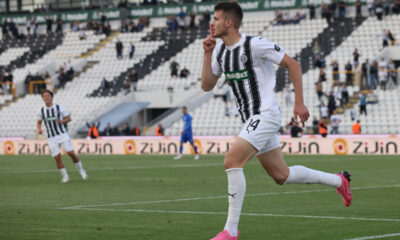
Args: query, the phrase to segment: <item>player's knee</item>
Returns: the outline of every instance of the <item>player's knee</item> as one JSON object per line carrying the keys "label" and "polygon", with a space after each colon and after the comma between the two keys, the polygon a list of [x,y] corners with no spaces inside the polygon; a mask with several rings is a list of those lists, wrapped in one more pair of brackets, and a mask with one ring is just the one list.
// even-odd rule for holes
{"label": "player's knee", "polygon": [[281,175],[275,176],[273,178],[276,183],[276,184],[280,185],[284,185],[288,177],[289,176],[286,176],[282,174]]}
{"label": "player's knee", "polygon": [[235,157],[230,156],[232,155],[228,153],[225,157],[224,161],[224,165],[225,169],[236,168],[238,168],[239,167],[237,163],[234,158]]}

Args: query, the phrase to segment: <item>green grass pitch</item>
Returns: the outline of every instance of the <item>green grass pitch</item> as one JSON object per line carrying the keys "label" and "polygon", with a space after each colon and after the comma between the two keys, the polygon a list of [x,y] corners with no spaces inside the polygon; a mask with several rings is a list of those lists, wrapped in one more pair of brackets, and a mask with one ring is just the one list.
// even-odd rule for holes
{"label": "green grass pitch", "polygon": [[[223,166],[223,156],[202,156],[199,161],[194,161],[192,156],[185,156],[182,160],[174,161],[172,156],[80,156],[89,176],[89,181],[82,181],[70,159],[64,155],[63,159],[72,181],[64,185],[60,183],[61,177],[56,168],[54,160],[49,156],[0,156],[0,239],[8,240],[15,239],[66,239],[71,240],[108,239],[163,240],[209,239],[224,228],[227,208],[227,181]],[[256,159],[252,159],[245,168],[247,188],[240,224],[240,239],[249,240],[307,240],[320,239],[329,240],[354,239],[369,236],[400,233],[400,156],[285,156],[288,165],[303,165],[320,170],[332,172],[347,170],[352,174],[353,204],[347,209],[333,188],[319,185],[295,185],[279,186],[267,175]],[[396,236],[388,239],[400,239],[400,236]]]}

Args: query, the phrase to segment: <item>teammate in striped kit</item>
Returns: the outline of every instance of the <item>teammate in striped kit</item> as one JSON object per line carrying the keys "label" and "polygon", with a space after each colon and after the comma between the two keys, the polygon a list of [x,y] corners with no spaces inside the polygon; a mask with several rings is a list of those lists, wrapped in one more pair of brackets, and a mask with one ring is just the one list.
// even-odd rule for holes
{"label": "teammate in striped kit", "polygon": [[42,135],[42,123],[43,121],[47,131],[48,140],[48,144],[52,157],[54,157],[56,161],[57,166],[62,176],[61,182],[65,183],[70,181],[69,175],[68,175],[61,158],[61,151],[60,146],[62,146],[65,151],[72,159],[79,173],[84,180],[88,180],[88,176],[82,166],[82,164],[78,156],[75,152],[71,141],[67,131],[67,124],[71,119],[70,115],[63,106],[53,103],[53,94],[50,90],[45,90],[42,94],[42,98],[46,106],[41,108],[38,115],[37,128],[37,132]]}
{"label": "teammate in striped kit", "polygon": [[[277,133],[280,127],[281,117],[279,107],[275,99],[274,89],[276,80],[273,63],[289,69],[295,92],[294,118],[299,117],[303,125],[309,117],[309,113],[303,102],[302,79],[302,74],[300,65],[286,54],[283,48],[261,37],[252,37],[238,32],[244,15],[241,8],[237,2],[220,2],[214,7],[215,13],[214,18],[210,26],[210,36],[203,41],[204,55],[202,75],[202,89],[206,91],[212,90],[216,84],[219,77],[224,73],[226,79],[232,88],[242,120],[244,124],[239,136],[225,157],[224,164],[228,178],[228,196],[229,202],[228,217],[224,230],[212,240],[234,240],[239,238],[238,224],[246,188],[246,183],[242,167],[255,155],[268,174],[274,179],[277,184],[288,184],[292,183],[307,184],[317,183],[335,187],[341,196],[345,206],[350,206],[352,199],[351,193],[349,188],[350,174],[346,171],[334,174],[318,171],[301,166],[288,167],[283,158]],[[221,38],[223,42],[216,44],[215,38]]]}

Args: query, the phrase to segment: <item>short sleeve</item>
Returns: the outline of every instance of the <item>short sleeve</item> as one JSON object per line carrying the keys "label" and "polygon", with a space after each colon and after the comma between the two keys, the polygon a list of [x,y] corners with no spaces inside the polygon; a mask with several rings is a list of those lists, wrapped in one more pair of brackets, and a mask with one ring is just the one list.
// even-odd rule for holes
{"label": "short sleeve", "polygon": [[60,113],[63,118],[70,115],[70,113],[61,105],[59,105],[60,109]]}
{"label": "short sleeve", "polygon": [[255,41],[253,43],[253,52],[254,52],[262,59],[266,61],[269,61],[275,64],[279,65],[281,62],[285,54],[285,50],[276,44],[267,40],[267,39],[259,37],[257,37]]}
{"label": "short sleeve", "polygon": [[41,108],[38,112],[37,119],[38,120],[43,120],[42,115]]}
{"label": "short sleeve", "polygon": [[221,48],[222,44],[218,44],[217,47],[214,48],[211,62],[212,68],[212,73],[216,76],[220,77],[222,73],[222,70],[220,65],[218,61],[217,62],[217,58],[220,48]]}

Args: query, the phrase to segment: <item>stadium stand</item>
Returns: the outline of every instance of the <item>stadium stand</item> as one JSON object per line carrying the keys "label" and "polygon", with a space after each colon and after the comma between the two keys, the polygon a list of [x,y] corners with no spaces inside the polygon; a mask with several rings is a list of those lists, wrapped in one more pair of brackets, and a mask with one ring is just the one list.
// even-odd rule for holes
{"label": "stadium stand", "polygon": [[[203,54],[202,39],[208,35],[208,28],[181,30],[168,32],[164,22],[159,21],[152,24],[141,32],[127,33],[116,32],[108,37],[104,35],[96,35],[91,31],[86,31],[86,39],[80,40],[77,32],[67,32],[62,36],[54,34],[38,35],[38,39],[31,42],[25,40],[11,41],[6,38],[0,48],[0,56],[9,56],[3,60],[6,66],[0,66],[1,69],[17,68],[14,72],[14,82],[19,83],[23,82],[28,72],[39,72],[50,64],[54,64],[56,69],[70,59],[74,62],[82,59],[86,60],[86,67],[75,75],[73,81],[68,82],[63,89],[59,89],[55,95],[55,102],[61,102],[71,112],[74,120],[69,127],[70,135],[75,135],[85,122],[95,119],[126,99],[124,95],[128,93],[125,84],[133,68],[139,73],[138,91],[142,92],[173,89],[179,91],[191,89],[199,89]],[[251,17],[243,24],[242,31],[254,36],[264,36],[285,48],[289,54],[300,62],[303,70],[304,92],[305,103],[309,108],[311,116],[319,116],[319,101],[315,92],[315,84],[319,74],[319,69],[314,67],[315,57],[312,50],[313,43],[318,42],[327,65],[326,71],[327,81],[323,83],[323,89],[338,92],[338,87],[332,87],[332,70],[329,64],[335,60],[339,63],[340,71],[348,60],[352,60],[353,48],[358,48],[362,59],[368,58],[375,59],[380,52],[382,43],[381,32],[388,27],[400,39],[399,16],[388,16],[382,22],[372,18],[348,18],[343,21],[334,21],[329,25],[323,19],[303,20],[298,24],[273,26],[271,15]],[[0,135],[4,137],[17,135],[27,138],[35,138],[34,130],[37,111],[42,105],[40,96],[29,95],[10,104],[11,97],[5,96],[0,97],[0,105],[6,106],[0,110]],[[189,109],[193,116],[193,128],[195,135],[236,135],[240,129],[241,121],[232,111],[229,118],[224,116],[224,103],[220,97],[223,93],[221,87],[214,90],[214,97],[195,109]],[[400,130],[395,120],[400,113],[390,102],[400,100],[398,91],[377,91],[379,104],[368,105],[368,117],[360,116],[364,133],[389,133]],[[277,73],[277,97],[282,113],[282,126],[291,120],[293,108],[285,105],[285,95],[280,93],[288,79],[288,73],[280,68]],[[340,133],[351,133],[352,122],[348,110],[354,108],[358,110],[357,95],[361,88],[355,85],[349,87],[350,96],[355,94],[350,105],[339,110],[344,115],[340,128]],[[170,64],[173,59],[182,67],[186,66],[191,72],[188,78],[170,78]],[[166,125],[166,135],[179,135],[183,124],[178,120],[170,126]],[[116,58],[115,44],[119,38],[124,45],[124,57],[121,61]],[[128,58],[130,41],[136,48],[133,60]],[[105,88],[101,86],[101,82],[104,77],[110,84]],[[345,74],[341,74],[340,82],[345,81]],[[32,123],[27,124],[24,119],[31,119]],[[230,110],[235,105],[230,101]],[[306,126],[311,129],[311,120]],[[13,123],[6,119],[16,119]],[[22,54],[28,47],[30,50]],[[53,72],[53,79],[57,74]],[[224,79],[219,82],[220,87]],[[292,35],[297,37],[294,41]]]}

